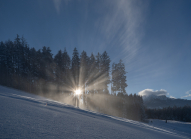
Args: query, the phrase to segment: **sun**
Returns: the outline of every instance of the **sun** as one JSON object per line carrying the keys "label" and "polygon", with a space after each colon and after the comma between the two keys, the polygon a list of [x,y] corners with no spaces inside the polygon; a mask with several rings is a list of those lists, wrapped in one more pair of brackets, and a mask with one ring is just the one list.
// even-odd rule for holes
{"label": "sun", "polygon": [[75,94],[78,95],[80,95],[82,91],[80,89],[76,89],[78,90],[75,90]]}

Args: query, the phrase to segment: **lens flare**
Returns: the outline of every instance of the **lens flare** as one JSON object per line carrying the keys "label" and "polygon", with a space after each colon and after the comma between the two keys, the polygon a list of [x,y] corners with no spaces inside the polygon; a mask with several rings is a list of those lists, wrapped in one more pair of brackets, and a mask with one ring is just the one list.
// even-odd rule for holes
{"label": "lens flare", "polygon": [[78,95],[80,95],[82,91],[80,89],[76,89],[78,90],[75,90],[75,94]]}

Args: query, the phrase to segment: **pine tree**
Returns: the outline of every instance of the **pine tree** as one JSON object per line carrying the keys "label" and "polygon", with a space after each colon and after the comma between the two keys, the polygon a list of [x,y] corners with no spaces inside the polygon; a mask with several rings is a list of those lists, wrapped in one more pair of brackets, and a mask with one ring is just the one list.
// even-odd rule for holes
{"label": "pine tree", "polygon": [[29,84],[29,92],[31,92],[31,93],[35,90],[34,87],[37,80],[37,70],[35,62],[36,54],[37,53],[35,49],[36,48],[30,48],[32,49],[29,48],[28,57],[30,58],[28,60],[29,64],[28,62],[29,70],[28,76]]}
{"label": "pine tree", "polygon": [[120,90],[119,89],[119,82],[118,84],[119,78],[118,80],[119,76],[118,69],[117,68],[117,64],[113,63],[112,66],[112,78],[111,82],[112,80],[112,85],[111,90],[113,95],[116,95],[116,91]]}
{"label": "pine tree", "polygon": [[66,89],[71,85],[72,81],[71,83],[71,74],[70,70],[71,66],[71,60],[65,48],[64,51],[62,54],[62,67],[61,65],[62,75],[63,75],[62,78],[64,87],[66,90],[63,91],[68,92],[69,89]]}
{"label": "pine tree", "polygon": [[42,50],[42,58],[41,63],[42,61],[41,65],[42,63],[41,71],[42,71],[44,72],[40,74],[42,74],[44,79],[48,82],[49,80],[50,82],[53,74],[52,64],[53,60],[51,51],[49,47],[48,48],[44,46]]}
{"label": "pine tree", "polygon": [[80,83],[81,81],[80,86],[84,86],[85,89],[85,85],[88,78],[87,76],[88,74],[87,75],[88,69],[87,65],[88,67],[88,60],[89,60],[87,55],[85,51],[83,51],[80,56]]}
{"label": "pine tree", "polygon": [[60,49],[56,55],[55,54],[54,61],[56,66],[55,67],[55,80],[57,84],[61,84],[61,82],[62,76],[61,78],[62,74],[61,70],[62,66],[62,52]]}
{"label": "pine tree", "polygon": [[85,105],[86,103],[86,98],[85,100],[86,91],[85,93],[86,89],[86,85],[88,77],[88,73],[87,75],[88,71],[88,63],[89,59],[85,51],[83,51],[80,56],[80,75],[79,73],[80,77],[78,78],[80,78],[79,82],[80,80],[80,87],[82,88],[83,94],[83,99]]}
{"label": "pine tree", "polygon": [[30,79],[32,80],[30,81],[34,80],[34,78],[38,76],[38,72],[37,69],[38,71],[37,65],[37,61],[38,63],[37,58],[37,50],[36,52],[35,48],[31,48],[30,51],[29,55],[30,59],[29,57],[30,61],[29,59],[30,63],[30,67],[31,77],[34,77]]}
{"label": "pine tree", "polygon": [[89,59],[88,65],[89,69],[88,67],[88,71],[87,75],[88,73],[88,78],[87,82],[88,90],[89,93],[94,94],[95,92],[95,85],[94,87],[95,81],[96,67],[96,61],[94,56],[93,53],[92,53]]}
{"label": "pine tree", "polygon": [[6,61],[5,59],[6,63],[6,67],[7,71],[6,69],[7,73],[6,71],[7,75],[7,80],[6,78],[7,82],[7,85],[10,86],[11,86],[12,78],[14,72],[13,61],[12,57],[13,55],[13,51],[12,51],[14,46],[13,42],[9,40],[6,42],[5,41],[6,49],[6,54],[7,52],[6,57]]}
{"label": "pine tree", "polygon": [[101,60],[101,56],[99,52],[98,53],[96,56],[95,63],[95,76],[94,80],[95,84],[95,92],[100,94],[102,90],[102,85],[101,80],[102,82],[101,77],[101,72],[100,68]]}
{"label": "pine tree", "polygon": [[125,74],[126,74],[124,62],[123,64],[122,60],[120,60],[118,64],[119,69],[120,83],[120,92],[124,94],[126,94],[126,90],[125,89],[127,86],[126,82],[126,78]]}
{"label": "pine tree", "polygon": [[15,58],[13,59],[15,59],[15,63],[16,73],[19,77],[20,75],[20,73],[21,69],[20,71],[21,67],[20,59],[21,53],[20,49],[21,43],[18,33],[17,36],[15,39],[14,43],[15,47],[15,51],[14,54]]}
{"label": "pine tree", "polygon": [[80,63],[79,54],[76,48],[75,47],[73,51],[72,62],[72,72],[74,83],[72,86],[74,87],[72,88],[78,88],[79,84],[79,75]]}
{"label": "pine tree", "polygon": [[29,59],[30,59],[29,54],[29,48],[25,38],[22,36],[21,40],[22,52],[22,63],[23,67],[22,65],[23,69],[22,73],[25,78],[27,78],[27,77],[29,73],[29,65],[30,67],[29,62],[30,64]]}
{"label": "pine tree", "polygon": [[125,74],[126,74],[124,62],[123,64],[122,60],[120,60],[118,64],[113,63],[112,68],[112,92],[113,90],[116,94],[116,92],[126,94],[126,90],[125,89],[127,86],[126,82],[126,78]]}
{"label": "pine tree", "polygon": [[56,82],[57,86],[57,93],[61,92],[60,91],[60,87],[62,83],[61,79],[62,80],[63,79],[62,76],[62,69],[61,71],[62,65],[62,52],[60,49],[56,55],[55,54],[54,61],[55,65],[54,68],[54,72],[55,78],[54,82]]}
{"label": "pine tree", "polygon": [[110,78],[109,74],[110,70],[110,63],[111,61],[106,51],[104,51],[104,52],[101,56],[101,60],[100,67],[102,79],[103,87],[102,89],[104,90],[102,90],[104,94],[109,94],[108,87],[109,82],[110,84]]}

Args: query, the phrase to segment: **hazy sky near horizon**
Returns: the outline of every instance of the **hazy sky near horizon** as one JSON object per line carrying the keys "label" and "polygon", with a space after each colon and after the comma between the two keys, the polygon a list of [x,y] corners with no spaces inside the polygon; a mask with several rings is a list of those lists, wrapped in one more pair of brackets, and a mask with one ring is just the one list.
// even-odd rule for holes
{"label": "hazy sky near horizon", "polygon": [[0,41],[14,40],[17,34],[25,37],[30,47],[40,49],[44,46],[50,47],[54,56],[60,50],[66,49],[70,57],[75,46],[80,54],[84,49],[89,55],[93,52],[96,56],[98,52],[102,53],[106,50],[111,58],[112,62],[118,62],[121,58],[125,64],[127,73],[127,82],[128,86],[126,90],[128,94],[142,92],[151,94],[163,90],[168,97],[182,98],[191,100],[191,15],[191,0],[132,0],[29,0],[0,0]]}

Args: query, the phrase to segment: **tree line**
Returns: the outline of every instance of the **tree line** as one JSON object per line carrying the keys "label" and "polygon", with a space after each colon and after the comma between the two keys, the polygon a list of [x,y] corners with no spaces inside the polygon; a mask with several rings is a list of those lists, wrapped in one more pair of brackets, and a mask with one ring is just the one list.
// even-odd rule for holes
{"label": "tree line", "polygon": [[[48,97],[64,102],[74,105],[73,93],[76,89],[80,88],[83,93],[81,100],[84,108],[87,108],[91,110],[94,110],[108,114],[138,120],[143,120],[144,114],[144,110],[142,97],[136,95],[127,95],[125,88],[127,87],[125,74],[126,73],[124,64],[121,59],[118,63],[113,63],[110,70],[110,58],[106,51],[101,54],[94,55],[93,52],[89,57],[84,50],[80,55],[75,47],[71,59],[65,48],[64,51],[60,50],[58,52],[54,57],[49,47],[45,47],[45,46],[41,49],[37,50],[34,48],[30,48],[24,37],[20,38],[18,34],[14,41],[9,40],[4,42],[0,41],[0,84],[6,86],[11,87],[28,92]],[[109,84],[111,84],[111,92],[108,90]]]}
{"label": "tree line", "polygon": [[147,115],[149,119],[155,119],[170,120],[182,121],[187,122],[191,122],[191,107],[186,105],[187,106],[182,107],[178,107],[176,106],[172,107],[168,107],[160,109],[147,109],[145,110]]}

